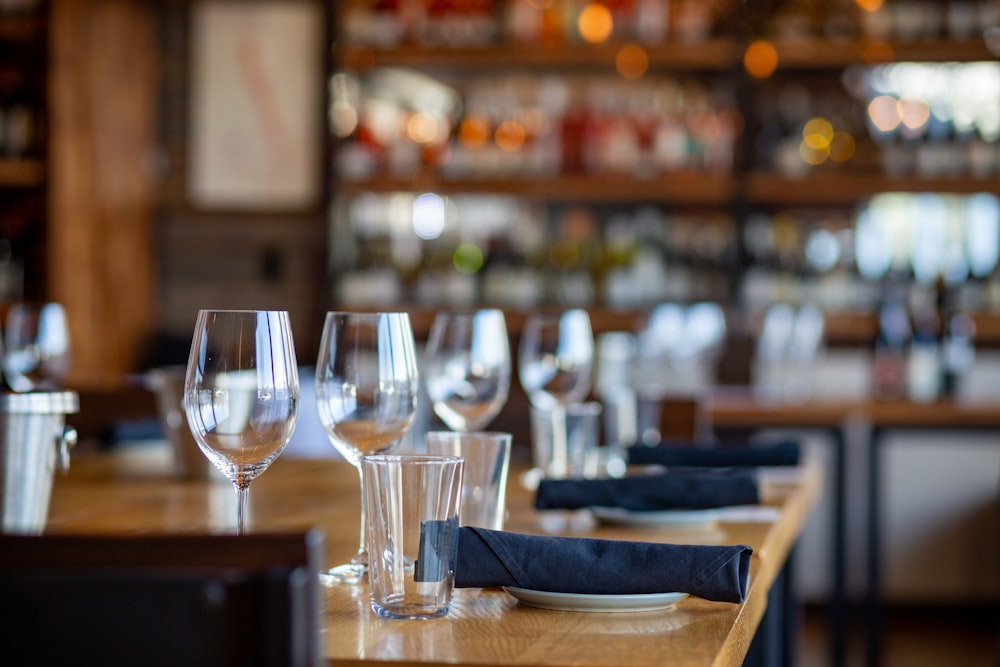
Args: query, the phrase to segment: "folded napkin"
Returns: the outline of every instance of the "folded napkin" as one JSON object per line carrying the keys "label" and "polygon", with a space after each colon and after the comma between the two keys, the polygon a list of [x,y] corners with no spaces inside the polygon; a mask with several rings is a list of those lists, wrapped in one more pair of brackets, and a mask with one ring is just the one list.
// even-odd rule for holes
{"label": "folded napkin", "polygon": [[536,493],[535,509],[578,509],[588,507],[618,507],[632,511],[652,511],[670,509],[704,509],[735,505],[758,504],[759,498],[755,471],[748,469],[728,469],[724,470],[682,470],[653,475],[640,475],[608,479],[593,479],[541,480]]}
{"label": "folded napkin", "polygon": [[654,447],[640,446],[629,447],[628,458],[630,464],[659,464],[667,466],[702,467],[765,466],[792,466],[800,464],[800,445],[795,442],[782,442],[767,445],[719,446],[700,446],[669,444],[663,444]]}
{"label": "folded napkin", "polygon": [[679,545],[590,538],[532,535],[467,526],[459,528],[455,587],[488,587],[509,586],[541,591],[582,594],[629,594],[683,592],[710,600],[728,602],[742,602],[746,595],[751,548],[743,545],[727,546]]}

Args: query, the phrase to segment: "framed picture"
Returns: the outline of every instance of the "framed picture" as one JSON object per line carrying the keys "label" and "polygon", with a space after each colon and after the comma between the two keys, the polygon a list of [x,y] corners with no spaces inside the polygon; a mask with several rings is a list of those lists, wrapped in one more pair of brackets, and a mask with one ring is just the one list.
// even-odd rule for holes
{"label": "framed picture", "polygon": [[185,188],[187,201],[194,209],[270,213],[316,210],[322,198],[326,70],[326,16],[323,3],[314,0],[250,1],[200,0],[191,4],[189,29],[188,126]]}

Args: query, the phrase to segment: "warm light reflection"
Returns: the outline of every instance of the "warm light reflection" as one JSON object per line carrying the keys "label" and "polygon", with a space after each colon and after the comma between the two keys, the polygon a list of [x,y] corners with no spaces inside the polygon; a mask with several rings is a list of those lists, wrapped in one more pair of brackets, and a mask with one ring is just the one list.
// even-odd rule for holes
{"label": "warm light reflection", "polygon": [[474,115],[469,115],[464,118],[460,124],[458,130],[458,138],[461,144],[468,148],[480,148],[484,146],[489,138],[489,124],[488,119],[482,116]]}
{"label": "warm light reflection", "polygon": [[411,115],[406,125],[407,135],[415,142],[424,144],[433,142],[439,138],[439,125],[437,120],[433,115],[426,113],[420,112]]}
{"label": "warm light reflection", "polygon": [[865,45],[862,53],[862,57],[865,62],[870,65],[889,63],[895,61],[895,52],[892,46],[887,43],[878,41],[874,41]]}
{"label": "warm light reflection", "polygon": [[587,5],[580,12],[577,23],[580,36],[588,42],[595,44],[605,42],[610,37],[613,30],[613,20],[610,10],[602,4],[594,2]]}
{"label": "warm light reflection", "polygon": [[760,79],[766,78],[772,75],[778,66],[778,52],[772,43],[766,40],[754,40],[748,47],[744,55],[744,67],[751,76]]}
{"label": "warm light reflection", "polygon": [[830,157],[830,149],[829,145],[818,148],[813,148],[804,141],[800,143],[799,150],[802,159],[808,164],[815,166],[822,164]]}
{"label": "warm light reflection", "polygon": [[862,10],[871,13],[875,12],[882,8],[885,0],[855,0],[856,5]]}
{"label": "warm light reflection", "polygon": [[647,51],[638,45],[630,44],[621,48],[616,56],[616,68],[619,74],[624,78],[630,80],[635,80],[640,78],[648,71],[649,61]]}
{"label": "warm light reflection", "polygon": [[924,99],[916,97],[904,96],[898,100],[898,113],[901,123],[909,129],[917,129],[923,127],[928,121],[930,117],[930,108],[928,104]]}
{"label": "warm light reflection", "polygon": [[521,148],[526,138],[526,134],[524,128],[517,121],[508,120],[499,124],[495,132],[494,138],[498,147],[505,151],[512,152]]}
{"label": "warm light reflection", "polygon": [[847,162],[855,155],[856,143],[854,137],[849,133],[845,131],[836,131],[833,135],[830,145],[830,156],[833,161],[838,162]]}
{"label": "warm light reflection", "polygon": [[872,99],[868,106],[868,116],[873,126],[880,131],[885,132],[891,132],[897,128],[901,121],[897,100],[893,96],[882,95]]}
{"label": "warm light reflection", "polygon": [[818,117],[809,120],[804,126],[802,131],[803,143],[810,148],[814,150],[824,150],[829,148],[834,135],[834,130],[832,125],[827,119]]}

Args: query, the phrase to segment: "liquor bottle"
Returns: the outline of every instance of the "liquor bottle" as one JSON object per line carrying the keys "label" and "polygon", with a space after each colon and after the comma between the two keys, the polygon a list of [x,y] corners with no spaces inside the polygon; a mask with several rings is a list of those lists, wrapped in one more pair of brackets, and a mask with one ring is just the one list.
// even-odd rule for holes
{"label": "liquor bottle", "polygon": [[878,327],[873,356],[874,397],[881,400],[899,400],[907,394],[906,355],[912,332],[904,295],[906,290],[902,284],[890,283],[883,288],[883,300],[878,312]]}

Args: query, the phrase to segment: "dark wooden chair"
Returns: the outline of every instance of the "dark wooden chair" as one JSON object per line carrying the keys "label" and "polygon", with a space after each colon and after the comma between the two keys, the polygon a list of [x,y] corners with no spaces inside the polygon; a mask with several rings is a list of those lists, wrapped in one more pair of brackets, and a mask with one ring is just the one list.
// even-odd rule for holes
{"label": "dark wooden chair", "polygon": [[322,559],[322,535],[316,531],[294,534],[233,536],[211,535],[161,536],[0,536],[0,614],[3,639],[0,643],[0,665],[160,665],[256,667],[314,666],[320,663],[320,603],[318,572]]}

